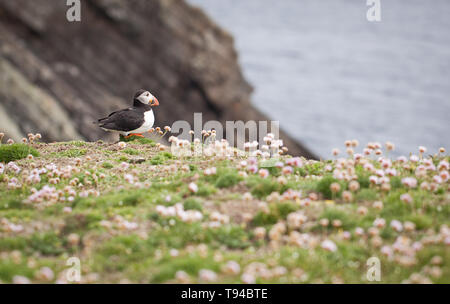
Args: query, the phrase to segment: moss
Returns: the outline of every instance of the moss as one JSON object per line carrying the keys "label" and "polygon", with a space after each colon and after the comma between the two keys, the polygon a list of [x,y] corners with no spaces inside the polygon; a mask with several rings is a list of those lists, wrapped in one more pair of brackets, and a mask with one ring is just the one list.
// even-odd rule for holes
{"label": "moss", "polygon": [[177,223],[168,230],[162,228],[154,230],[148,240],[148,245],[154,249],[162,247],[171,248],[181,248],[185,246],[190,243],[201,243],[206,241],[205,229],[201,225],[200,223],[195,223],[189,224],[178,221],[175,222]]}
{"label": "moss", "polygon": [[25,144],[19,143],[15,143],[13,144],[3,145],[5,144],[0,145],[0,162],[8,163],[8,162],[17,160],[25,158],[30,154],[36,157],[39,156],[39,152],[37,150],[30,146]]}
{"label": "moss", "polygon": [[397,176],[395,176],[390,178],[390,184],[392,189],[396,189],[404,187],[403,186],[403,185],[401,181],[401,178]]}
{"label": "moss", "polygon": [[367,188],[370,186],[370,182],[369,178],[370,174],[365,170],[364,170],[363,166],[359,165],[358,165],[356,166],[355,167],[355,171],[357,176],[357,180],[360,185],[361,190],[362,189]]}
{"label": "moss", "polygon": [[11,260],[7,259],[0,259],[0,280],[4,282],[11,282],[14,276],[19,275],[31,278],[34,274],[35,270],[29,267],[28,266],[24,260],[19,263],[15,263]]}
{"label": "moss", "polygon": [[198,190],[196,194],[196,195],[204,197],[207,197],[215,193],[217,190],[214,186],[206,184],[199,184],[198,186]]}
{"label": "moss", "polygon": [[70,141],[72,142],[68,142],[68,144],[74,146],[78,147],[82,147],[87,145],[86,142],[82,141]]}
{"label": "moss", "polygon": [[330,175],[326,175],[318,182],[317,186],[316,191],[322,193],[323,197],[327,199],[332,199],[333,197],[333,193],[332,193],[330,188],[331,184],[336,183],[340,184],[341,188],[339,192],[335,194],[339,198],[341,193],[344,188],[345,190],[345,186],[342,181],[340,181]]}
{"label": "moss", "polygon": [[167,152],[159,152],[158,154],[151,158],[150,163],[153,165],[160,165],[164,164],[167,160],[173,159],[174,157],[171,153]]}
{"label": "moss", "polygon": [[125,197],[122,201],[124,206],[135,206],[141,203],[145,200],[143,195],[140,193],[134,193]]}
{"label": "moss", "polygon": [[0,202],[0,209],[21,209],[28,206],[26,206],[24,205],[19,197],[15,197],[10,195],[8,195],[9,197],[1,199]]}
{"label": "moss", "polygon": [[357,193],[355,197],[357,201],[373,201],[377,199],[378,195],[376,191],[377,190],[372,189],[364,188]]}
{"label": "moss", "polygon": [[106,169],[110,169],[114,167],[111,163],[107,162],[103,162],[102,165],[102,167]]}
{"label": "moss", "polygon": [[306,171],[307,171],[309,175],[321,175],[322,172],[325,165],[323,162],[316,162],[314,163],[305,165],[304,167]]}
{"label": "moss", "polygon": [[115,161],[120,162],[127,162],[129,160],[128,157],[125,156],[121,156]]}
{"label": "moss", "polygon": [[266,160],[260,163],[258,167],[267,169],[272,176],[279,176],[281,172],[281,170],[274,165],[280,160],[275,158],[274,158],[272,159]]}
{"label": "moss", "polygon": [[212,246],[218,247],[224,245],[232,249],[241,249],[249,247],[252,244],[249,240],[249,236],[248,232],[241,227],[233,225],[226,225],[217,228],[211,229],[206,230],[206,238],[210,241]]}
{"label": "moss", "polygon": [[319,217],[319,219],[324,219],[324,218],[329,220],[329,224],[328,226],[329,228],[333,227],[333,223],[331,223],[335,220],[340,220],[342,224],[341,228],[347,230],[354,228],[356,226],[356,222],[355,218],[352,217],[346,212],[345,211],[335,207],[327,207],[322,213]]}
{"label": "moss", "polygon": [[87,149],[78,149],[72,148],[74,149],[70,149],[60,152],[58,152],[54,155],[58,156],[63,157],[68,157],[73,158],[83,156],[87,153]]}
{"label": "moss", "polygon": [[127,190],[123,189],[118,191],[114,191],[104,195],[100,197],[96,197],[76,198],[73,204],[73,208],[87,208],[94,207],[98,209],[104,208],[115,207],[121,208],[130,206],[134,207],[138,205],[154,199],[157,194],[154,187],[150,189],[139,189]]}
{"label": "moss", "polygon": [[381,230],[380,235],[383,239],[392,239],[395,235],[394,231],[390,226],[386,226],[388,227],[385,227]]}
{"label": "moss", "polygon": [[26,238],[22,237],[4,237],[0,238],[0,251],[24,250],[25,250],[28,244],[26,243],[28,242]]}
{"label": "moss", "polygon": [[214,271],[220,271],[219,263],[215,262],[212,257],[203,257],[196,254],[192,255],[184,256],[174,259],[170,256],[163,259],[154,265],[154,273],[151,277],[151,283],[161,283],[174,278],[176,272],[181,269],[191,275],[195,277],[201,269],[210,269]]}
{"label": "moss", "polygon": [[235,170],[217,174],[219,175],[214,185],[218,188],[227,188],[235,185],[241,181],[243,180],[243,178],[239,176],[237,172]]}
{"label": "moss", "polygon": [[202,211],[203,207],[201,203],[202,202],[200,202],[194,198],[187,198],[183,204],[185,210],[197,210]]}
{"label": "moss", "polygon": [[156,144],[154,140],[148,138],[136,136],[132,136],[128,138],[127,138],[122,135],[120,135],[120,139],[118,140],[125,142],[132,142],[142,144],[147,144],[153,147],[154,146],[156,146]]}
{"label": "moss", "polygon": [[253,218],[251,223],[253,227],[254,226],[263,226],[272,225],[278,222],[278,218],[275,214],[271,213],[258,212]]}
{"label": "moss", "polygon": [[138,155],[141,153],[137,150],[132,148],[127,148],[123,150],[123,152],[128,154],[131,155]]}
{"label": "moss", "polygon": [[255,196],[259,198],[263,198],[272,193],[272,192],[276,192],[283,193],[288,189],[293,187],[293,183],[289,183],[286,185],[282,185],[275,180],[272,179],[272,177],[265,178],[265,179],[258,176],[252,176],[247,179],[247,186],[251,189],[251,193]]}
{"label": "moss", "polygon": [[423,229],[427,229],[431,227],[433,223],[433,219],[432,218],[428,216],[423,214],[421,215],[417,214],[413,214],[406,217],[406,220],[413,222],[416,226],[416,229],[422,230]]}
{"label": "moss", "polygon": [[284,202],[282,203],[278,203],[269,205],[270,210],[269,213],[262,212],[258,212],[255,216],[251,222],[252,226],[265,226],[272,225],[276,223],[281,220],[285,220],[288,214],[297,210],[299,208],[292,202]]}
{"label": "moss", "polygon": [[286,219],[287,215],[297,210],[297,206],[294,203],[290,202],[283,202],[285,203],[281,203],[275,204],[275,207],[277,215],[282,219]]}
{"label": "moss", "polygon": [[61,239],[53,232],[46,232],[44,233],[35,233],[28,237],[24,237],[4,238],[5,237],[0,238],[0,251],[5,251],[20,250],[28,254],[33,254],[37,252],[43,255],[57,255],[63,252],[64,250]]}
{"label": "moss", "polygon": [[62,234],[68,234],[74,232],[79,232],[93,227],[95,224],[103,219],[103,216],[94,212],[89,213],[78,213],[72,214],[67,216],[64,221],[64,225],[62,229]]}
{"label": "moss", "polygon": [[297,168],[294,169],[294,173],[300,175],[300,176],[313,175],[320,175],[322,172],[323,168],[325,165],[324,163],[320,162],[316,162],[314,163],[305,165],[305,166]]}
{"label": "moss", "polygon": [[381,216],[386,217],[399,217],[401,218],[408,215],[412,212],[412,206],[403,202],[400,200],[400,196],[405,192],[401,190],[392,190],[387,196],[384,200],[384,206],[381,212]]}

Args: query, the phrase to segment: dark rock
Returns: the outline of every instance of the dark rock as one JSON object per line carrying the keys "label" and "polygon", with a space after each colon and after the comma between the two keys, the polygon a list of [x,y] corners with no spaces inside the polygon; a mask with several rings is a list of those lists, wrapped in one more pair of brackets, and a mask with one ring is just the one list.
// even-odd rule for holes
{"label": "dark rock", "polygon": [[129,162],[130,163],[134,164],[138,164],[142,163],[146,161],[146,159],[142,158],[138,158],[134,159],[130,159]]}
{"label": "dark rock", "polygon": [[[0,117],[10,117],[0,122],[0,129],[5,130],[9,136],[17,137],[30,132],[42,132],[45,141],[63,140],[83,138],[92,141],[102,138],[112,140],[112,135],[100,129],[91,122],[116,109],[129,106],[132,94],[139,88],[147,88],[155,94],[161,103],[156,113],[158,126],[170,125],[177,120],[186,120],[193,124],[193,112],[203,112],[203,122],[210,120],[267,120],[264,116],[250,104],[251,87],[243,77],[238,63],[232,37],[216,25],[199,9],[191,6],[181,0],[128,1],[124,0],[82,0],[81,22],[68,22],[66,18],[67,7],[64,1],[42,0],[0,0]],[[281,136],[292,154],[314,157],[308,150],[281,132]]]}

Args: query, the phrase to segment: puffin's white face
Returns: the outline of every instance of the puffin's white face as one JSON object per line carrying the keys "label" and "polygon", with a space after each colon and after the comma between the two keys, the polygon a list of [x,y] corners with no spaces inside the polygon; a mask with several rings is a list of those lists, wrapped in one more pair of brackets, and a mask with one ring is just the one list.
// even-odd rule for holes
{"label": "puffin's white face", "polygon": [[146,91],[143,93],[138,97],[137,98],[141,103],[145,104],[149,104],[152,106],[158,106],[159,104],[158,100],[157,100],[150,92]]}

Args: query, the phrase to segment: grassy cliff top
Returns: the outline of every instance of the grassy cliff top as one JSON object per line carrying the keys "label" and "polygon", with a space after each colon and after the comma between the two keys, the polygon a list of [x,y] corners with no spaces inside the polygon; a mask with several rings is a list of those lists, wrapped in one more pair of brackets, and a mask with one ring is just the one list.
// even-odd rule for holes
{"label": "grassy cliff top", "polygon": [[177,157],[170,153],[170,148],[147,141],[135,141],[120,144],[75,142],[25,144],[30,148],[25,159],[22,145],[20,159],[10,162],[10,158],[0,164],[0,282],[67,282],[67,258],[78,257],[81,263],[81,282],[113,282],[162,283],[166,282],[271,283],[352,283],[367,282],[368,258],[375,257],[380,259],[382,283],[417,282],[450,283],[450,230],[449,226],[450,209],[448,156],[438,154],[393,160],[386,157],[356,155],[327,161],[312,161],[284,156],[277,161],[251,157]]}

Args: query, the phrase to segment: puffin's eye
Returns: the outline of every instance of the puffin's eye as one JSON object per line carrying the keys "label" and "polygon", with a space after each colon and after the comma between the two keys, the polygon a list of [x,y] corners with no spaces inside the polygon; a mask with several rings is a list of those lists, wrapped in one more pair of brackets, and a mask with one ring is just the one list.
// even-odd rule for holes
{"label": "puffin's eye", "polygon": [[146,96],[149,96],[149,93],[147,93]]}

